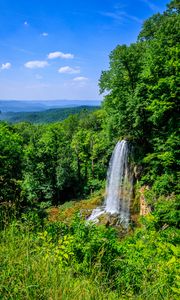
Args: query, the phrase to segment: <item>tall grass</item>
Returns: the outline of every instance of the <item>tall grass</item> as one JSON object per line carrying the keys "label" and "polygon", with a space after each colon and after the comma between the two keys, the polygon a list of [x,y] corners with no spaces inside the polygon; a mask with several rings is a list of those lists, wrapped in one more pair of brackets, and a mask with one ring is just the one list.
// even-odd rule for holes
{"label": "tall grass", "polygon": [[5,300],[37,300],[102,300],[162,300],[174,300],[179,299],[180,291],[180,266],[179,229],[178,218],[179,212],[177,198],[159,199],[155,211],[140,221],[141,227],[137,228],[125,237],[120,236],[120,232],[111,227],[99,226],[88,224],[77,216],[68,221],[74,208],[68,208],[62,212],[63,216],[66,210],[68,218],[65,222],[44,220],[35,212],[30,211],[25,215],[21,215],[21,221],[11,221],[10,225],[4,224],[4,229],[0,231],[0,299]]}
{"label": "tall grass", "polygon": [[0,299],[7,300],[23,299],[22,300],[28,299],[37,300],[43,299],[54,300],[70,300],[75,299],[79,300],[108,299],[119,299],[116,293],[108,290],[108,287],[100,286],[96,280],[95,276],[90,276],[76,275],[72,266],[65,267],[58,264],[56,260],[49,259],[45,259],[41,252],[38,253],[37,248],[37,241],[34,233],[27,227],[23,227],[19,224],[13,223],[10,227],[6,228],[0,235],[1,240],[0,243]]}

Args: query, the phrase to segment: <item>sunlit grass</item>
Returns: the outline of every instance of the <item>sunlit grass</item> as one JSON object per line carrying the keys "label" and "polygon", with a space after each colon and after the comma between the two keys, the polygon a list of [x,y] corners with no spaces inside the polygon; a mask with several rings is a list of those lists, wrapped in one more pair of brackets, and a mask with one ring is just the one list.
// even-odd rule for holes
{"label": "sunlit grass", "polygon": [[179,280],[179,228],[177,223],[178,215],[177,199],[173,197],[157,201],[156,210],[147,216],[140,219],[140,226],[125,236],[120,236],[118,229],[101,225],[97,226],[86,222],[76,214],[77,210],[85,205],[91,205],[102,197],[96,195],[92,199],[69,203],[56,209],[58,218],[68,217],[64,221],[44,219],[38,215],[37,211],[30,211],[26,214],[22,214],[20,219],[5,225],[4,229],[0,231],[0,300],[14,300],[35,299],[52,300],[58,299],[69,300],[73,299],[82,300],[152,300],[178,300],[180,291]]}
{"label": "sunlit grass", "polygon": [[99,286],[94,277],[88,277],[78,274],[77,277],[74,273],[73,267],[67,267],[65,268],[57,264],[57,261],[46,259],[43,258],[45,257],[36,251],[37,243],[35,236],[27,228],[23,228],[11,225],[8,229],[4,230],[1,234],[0,251],[0,259],[1,263],[0,270],[0,299],[6,300],[15,299],[33,299],[31,300],[40,299],[56,300],[54,299],[70,300],[75,299],[79,300],[104,299],[118,299],[116,293],[108,291],[108,287]]}

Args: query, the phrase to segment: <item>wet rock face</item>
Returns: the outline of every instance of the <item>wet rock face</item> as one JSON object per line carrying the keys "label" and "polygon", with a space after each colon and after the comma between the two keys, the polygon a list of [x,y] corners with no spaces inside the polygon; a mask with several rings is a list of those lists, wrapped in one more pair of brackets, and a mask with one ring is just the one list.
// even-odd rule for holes
{"label": "wet rock face", "polygon": [[95,208],[92,213],[86,221],[91,221],[98,224],[101,223],[105,224],[107,226],[113,226],[117,224],[121,224],[127,228],[129,224],[130,216],[130,207],[132,199],[133,193],[133,173],[129,161],[130,154],[129,145],[126,140],[122,140],[117,142],[113,152],[109,163],[109,167],[107,173],[107,177],[106,192],[104,201],[103,205]]}
{"label": "wet rock face", "polygon": [[105,213],[101,214],[98,218],[98,224],[101,225],[105,225],[106,227],[111,226],[115,226],[120,225],[120,221],[119,216],[118,214],[114,214]]}
{"label": "wet rock face", "polygon": [[99,222],[98,223],[102,225],[109,226],[110,225],[110,221],[109,214],[105,213],[103,214],[100,216],[99,216],[98,220]]}
{"label": "wet rock face", "polygon": [[98,226],[105,225],[103,226],[110,227],[108,226],[114,227],[117,231],[119,238],[126,236],[129,231],[129,226],[128,228],[124,226],[123,222],[120,219],[120,218],[119,214],[112,214],[105,212],[104,212],[95,219],[87,222],[92,222],[92,223],[97,225]]}
{"label": "wet rock face", "polygon": [[139,180],[141,176],[143,168],[141,167],[143,166],[138,166],[136,165],[133,170],[134,176],[136,180]]}

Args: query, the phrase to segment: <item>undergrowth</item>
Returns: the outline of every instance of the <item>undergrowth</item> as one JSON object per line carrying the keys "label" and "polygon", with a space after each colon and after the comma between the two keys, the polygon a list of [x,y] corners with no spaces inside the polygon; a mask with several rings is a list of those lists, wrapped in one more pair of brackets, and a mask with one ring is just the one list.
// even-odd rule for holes
{"label": "undergrowth", "polygon": [[[168,202],[161,199],[157,202],[155,211],[140,221],[141,226],[128,236],[120,239],[116,228],[101,226],[86,223],[80,216],[76,215],[69,224],[61,221],[53,221],[46,220],[42,223],[37,214],[28,213],[22,216],[21,220],[12,222],[0,232],[0,299],[6,300],[13,299],[28,299],[66,300],[75,299],[79,300],[108,299],[145,299],[149,300],[168,299],[179,299],[180,290],[178,283],[180,278],[179,269],[179,231],[177,221],[178,212],[177,201],[176,197],[170,197]],[[171,206],[171,214],[165,208]],[[164,213],[162,219],[162,210]]]}

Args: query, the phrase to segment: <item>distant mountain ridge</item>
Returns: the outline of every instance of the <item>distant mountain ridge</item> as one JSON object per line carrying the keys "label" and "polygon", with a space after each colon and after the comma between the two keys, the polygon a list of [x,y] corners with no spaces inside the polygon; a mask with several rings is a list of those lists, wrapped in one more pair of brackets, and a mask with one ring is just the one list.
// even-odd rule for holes
{"label": "distant mountain ridge", "polygon": [[67,107],[55,108],[41,111],[31,112],[22,112],[24,111],[18,112],[8,112],[0,113],[0,121],[7,121],[11,123],[24,122],[24,121],[36,124],[40,124],[51,123],[64,120],[65,119],[70,115],[77,114],[81,114],[80,116],[96,110],[99,109],[99,106],[75,106],[73,107]]}
{"label": "distant mountain ridge", "polygon": [[99,106],[101,102],[100,100],[31,100],[0,100],[0,109],[1,113],[12,112],[34,112],[43,111],[54,108],[79,107],[77,106]]}

